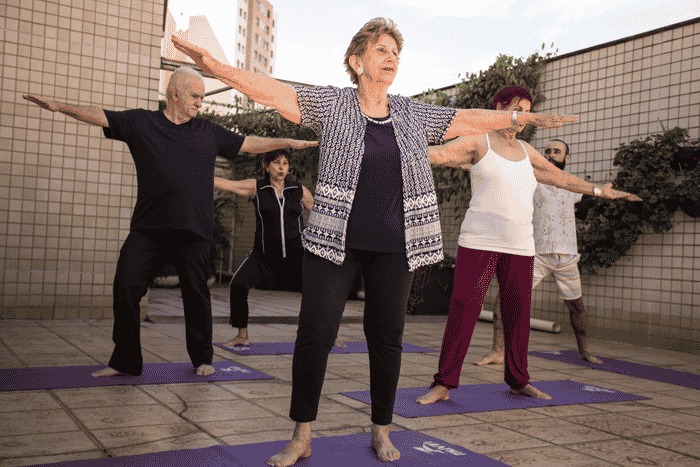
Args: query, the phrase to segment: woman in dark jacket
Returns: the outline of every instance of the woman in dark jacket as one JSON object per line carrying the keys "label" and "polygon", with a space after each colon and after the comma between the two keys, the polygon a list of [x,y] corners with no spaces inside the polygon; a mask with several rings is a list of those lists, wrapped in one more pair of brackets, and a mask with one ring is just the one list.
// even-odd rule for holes
{"label": "woman in dark jacket", "polygon": [[238,329],[238,336],[223,344],[227,346],[250,345],[248,330],[248,318],[249,314],[248,293],[251,288],[261,285],[278,290],[301,291],[303,249],[301,241],[301,234],[304,227],[302,216],[304,209],[310,211],[313,203],[313,198],[309,190],[299,183],[287,180],[291,156],[288,150],[276,150],[263,155],[264,179],[229,180],[216,177],[214,184],[215,188],[252,198],[255,210],[256,226],[253,250],[237,269],[230,282],[230,325]]}

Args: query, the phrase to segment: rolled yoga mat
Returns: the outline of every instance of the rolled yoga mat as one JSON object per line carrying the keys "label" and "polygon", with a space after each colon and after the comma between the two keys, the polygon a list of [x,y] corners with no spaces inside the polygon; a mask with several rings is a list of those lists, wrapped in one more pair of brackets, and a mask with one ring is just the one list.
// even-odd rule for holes
{"label": "rolled yoga mat", "polygon": [[[466,413],[565,405],[644,400],[649,398],[611,389],[586,384],[571,380],[556,380],[554,381],[539,381],[535,384],[538,389],[552,396],[552,400],[544,400],[511,393],[507,384],[478,384],[461,386],[450,391],[449,400],[426,405],[418,404],[415,399],[428,391],[427,387],[398,389],[393,413],[407,418]],[[353,391],[340,393],[346,396],[370,405],[369,391]]]}
{"label": "rolled yoga mat", "polygon": [[148,363],[143,365],[143,372],[141,376],[92,377],[91,373],[105,367],[104,365],[5,369],[0,370],[0,392],[5,391],[35,390],[132,385],[166,384],[175,383],[193,383],[221,381],[273,379],[273,377],[259,371],[234,362],[226,361],[213,362],[216,373],[209,376],[197,376],[191,363]]}
{"label": "rolled yoga mat", "polygon": [[577,351],[569,350],[562,351],[537,351],[529,352],[530,355],[578,365],[594,369],[605,371],[661,382],[683,386],[696,389],[700,389],[700,374],[685,372],[677,370],[604,357],[600,357],[603,362],[602,364],[595,364],[580,359]]}
{"label": "rolled yoga mat", "polygon": [[[507,465],[481,454],[475,453],[464,448],[418,432],[407,430],[391,432],[392,442],[401,453],[401,458],[391,463],[379,461],[370,446],[371,434],[367,433],[339,436],[314,438],[312,442],[313,452],[311,457],[299,460],[294,467],[384,467],[391,465],[402,467],[424,467],[429,466],[452,467],[469,465],[471,467],[491,467]],[[48,464],[43,467],[54,466],[75,467],[148,466],[166,465],[170,467],[230,465],[235,466],[265,466],[266,459],[283,448],[288,441],[274,441],[262,443],[232,446],[214,446],[207,448],[163,452],[131,456],[85,460]]]}
{"label": "rolled yoga mat", "polygon": [[[255,342],[248,346],[225,346],[220,343],[215,343],[214,345],[223,349],[239,355],[293,355],[295,343],[291,342]],[[347,342],[345,348],[333,347],[330,354],[344,354],[367,353],[368,350],[366,342]],[[406,343],[403,343],[403,353],[414,353],[437,352],[437,349],[418,346]]]}

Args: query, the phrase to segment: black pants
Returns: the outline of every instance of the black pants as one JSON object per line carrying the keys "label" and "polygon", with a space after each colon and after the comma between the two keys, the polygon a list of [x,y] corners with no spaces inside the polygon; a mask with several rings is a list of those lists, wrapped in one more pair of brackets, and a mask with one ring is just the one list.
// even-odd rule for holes
{"label": "black pants", "polygon": [[183,301],[187,350],[193,365],[211,364],[213,356],[212,337],[212,315],[210,294],[207,282],[210,259],[211,242],[191,232],[175,230],[160,230],[156,231],[131,231],[121,249],[114,281],[114,316],[113,339],[115,347],[109,362],[111,368],[130,375],[141,375],[143,363],[140,339],[140,301],[147,292],[152,279],[163,264],[170,261],[175,267],[179,278]]}
{"label": "black pants", "polygon": [[344,263],[340,266],[305,251],[304,258],[301,308],[293,361],[293,374],[290,416],[295,422],[309,422],[316,419],[328,356],[338,331],[348,294],[358,269],[362,272],[365,288],[364,330],[368,346],[369,357],[372,422],[379,425],[386,425],[391,423],[401,363],[402,339],[406,309],[413,273],[409,272],[405,253],[381,253],[351,250],[347,253]]}
{"label": "black pants", "polygon": [[230,282],[230,325],[237,328],[246,328],[248,324],[249,313],[248,298],[249,290],[254,287],[277,290],[301,291],[303,255],[303,248],[288,249],[286,258],[270,258],[253,252],[244,260],[236,271]]}

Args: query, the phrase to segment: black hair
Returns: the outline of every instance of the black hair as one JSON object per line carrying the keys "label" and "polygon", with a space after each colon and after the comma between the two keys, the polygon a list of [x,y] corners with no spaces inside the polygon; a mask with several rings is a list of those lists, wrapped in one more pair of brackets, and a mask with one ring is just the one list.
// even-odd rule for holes
{"label": "black hair", "polygon": [[264,177],[266,180],[269,179],[269,173],[265,170],[270,164],[276,160],[281,157],[286,157],[287,160],[291,165],[292,159],[291,149],[284,148],[271,151],[264,153],[262,157],[263,165]]}
{"label": "black hair", "polygon": [[563,143],[565,147],[565,155],[569,155],[570,153],[570,149],[568,144],[564,141],[561,139],[555,138],[550,141],[555,141]]}

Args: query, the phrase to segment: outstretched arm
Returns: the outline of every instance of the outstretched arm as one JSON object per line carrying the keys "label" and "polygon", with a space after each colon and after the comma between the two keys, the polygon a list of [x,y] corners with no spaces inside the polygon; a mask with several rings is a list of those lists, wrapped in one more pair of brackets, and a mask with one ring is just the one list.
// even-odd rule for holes
{"label": "outstretched arm", "polygon": [[213,58],[207,50],[173,35],[172,41],[176,49],[189,56],[202,71],[215,77],[221,81],[244,94],[259,104],[274,108],[285,118],[292,122],[297,124],[301,122],[301,115],[296,92],[293,86],[279,81],[271,77],[246,71],[224,64]]}
{"label": "outstretched arm", "polygon": [[255,196],[256,190],[256,182],[254,179],[236,180],[231,180],[219,177],[214,177],[214,187],[221,190],[231,192],[237,195],[251,197]]}
{"label": "outstretched arm", "polygon": [[59,112],[83,122],[108,128],[109,124],[103,109],[93,106],[83,106],[66,104],[44,98],[40,96],[30,95],[22,95],[24,99],[34,103],[40,107],[55,112]]}
{"label": "outstretched arm", "polygon": [[[444,137],[445,139],[449,139],[458,136],[482,134],[501,129],[510,128],[513,126],[511,111],[501,110],[471,109],[458,109],[454,118]],[[516,120],[521,125],[530,124],[544,128],[555,128],[567,123],[577,122],[578,117],[574,116],[562,116],[554,114],[548,114],[525,112],[518,112]]]}
{"label": "outstretched arm", "polygon": [[478,151],[478,137],[473,136],[460,137],[441,145],[429,146],[428,151],[429,160],[431,165],[437,165],[463,169],[468,170],[475,161]]}
{"label": "outstretched arm", "polygon": [[[570,191],[590,195],[594,195],[594,189],[597,185],[593,184],[560,169],[549,162],[535,149],[527,143],[524,143],[526,147],[537,181],[544,184],[551,185]],[[614,199],[623,198],[630,201],[642,201],[642,199],[636,195],[626,192],[613,189],[611,184],[606,184],[598,187],[601,191],[599,196],[610,199]]]}
{"label": "outstretched arm", "polygon": [[305,209],[310,212],[312,210],[313,202],[313,196],[309,190],[304,186],[302,184],[302,188],[303,194],[301,202]]}
{"label": "outstretched arm", "polygon": [[318,141],[299,140],[287,138],[276,138],[253,136],[246,136],[240,150],[242,152],[256,154],[260,154],[279,149],[291,148],[296,150],[309,148],[318,146]]}

